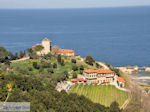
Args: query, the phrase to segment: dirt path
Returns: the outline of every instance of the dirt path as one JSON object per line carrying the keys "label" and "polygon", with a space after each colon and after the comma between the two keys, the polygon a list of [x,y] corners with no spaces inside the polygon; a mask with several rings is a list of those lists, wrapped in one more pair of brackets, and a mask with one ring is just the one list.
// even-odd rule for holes
{"label": "dirt path", "polygon": [[18,61],[23,61],[31,58],[27,57],[25,57],[17,60],[10,61],[13,63],[20,62]]}
{"label": "dirt path", "polygon": [[98,64],[99,64],[105,69],[109,70],[109,67],[107,66],[102,62],[98,62]]}

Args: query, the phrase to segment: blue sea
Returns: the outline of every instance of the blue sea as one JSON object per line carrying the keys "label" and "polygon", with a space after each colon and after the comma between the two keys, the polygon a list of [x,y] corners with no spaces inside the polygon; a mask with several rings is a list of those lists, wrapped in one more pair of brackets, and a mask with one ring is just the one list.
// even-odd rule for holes
{"label": "blue sea", "polygon": [[78,55],[79,53],[82,57],[89,55],[93,56],[97,61],[101,61],[106,62],[114,66],[136,65],[141,66],[150,66],[150,7],[133,7],[107,8],[73,9],[33,9],[29,9],[25,10],[21,9],[0,9],[0,45],[5,47],[12,52],[16,52],[30,48],[34,45],[41,42],[41,40],[45,37],[49,38],[52,42],[53,45],[57,45],[61,48],[70,49],[74,49]]}

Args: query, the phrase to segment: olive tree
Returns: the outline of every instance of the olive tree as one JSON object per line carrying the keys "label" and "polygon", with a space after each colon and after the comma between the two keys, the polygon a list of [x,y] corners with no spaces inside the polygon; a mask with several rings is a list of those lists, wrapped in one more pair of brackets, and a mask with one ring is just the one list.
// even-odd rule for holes
{"label": "olive tree", "polygon": [[4,47],[0,47],[0,60],[5,59],[7,56],[8,58],[9,53]]}

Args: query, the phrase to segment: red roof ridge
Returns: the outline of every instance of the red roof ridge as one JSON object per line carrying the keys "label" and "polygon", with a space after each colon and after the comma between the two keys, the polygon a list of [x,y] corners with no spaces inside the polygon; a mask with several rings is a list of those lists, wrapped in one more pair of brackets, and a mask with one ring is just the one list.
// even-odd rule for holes
{"label": "red roof ridge", "polygon": [[86,73],[114,73],[114,71],[109,70],[105,69],[101,69],[97,70],[88,69],[83,71]]}
{"label": "red roof ridge", "polygon": [[81,79],[72,79],[71,82],[82,81],[87,81],[87,79],[79,78]]}
{"label": "red roof ridge", "polygon": [[58,49],[58,52],[61,53],[74,53],[74,50],[68,49]]}
{"label": "red roof ridge", "polygon": [[117,77],[117,81],[120,82],[125,82],[125,80],[121,77]]}

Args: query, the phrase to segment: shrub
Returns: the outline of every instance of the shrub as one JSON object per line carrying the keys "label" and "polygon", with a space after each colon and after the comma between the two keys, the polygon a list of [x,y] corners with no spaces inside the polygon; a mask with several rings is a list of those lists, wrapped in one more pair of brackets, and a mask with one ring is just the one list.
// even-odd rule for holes
{"label": "shrub", "polygon": [[30,71],[33,71],[32,67],[28,67],[29,72]]}
{"label": "shrub", "polygon": [[40,73],[44,71],[43,67],[42,69],[41,67],[39,70]]}
{"label": "shrub", "polygon": [[58,55],[57,59],[58,63],[61,63],[62,62],[61,57],[61,55]]}
{"label": "shrub", "polygon": [[10,62],[11,63],[8,59],[6,62],[5,60],[5,64],[10,66]]}
{"label": "shrub", "polygon": [[80,70],[80,74],[83,74],[83,72],[84,71]]}
{"label": "shrub", "polygon": [[66,78],[69,78],[69,75],[67,71],[64,71],[64,74]]}
{"label": "shrub", "polygon": [[62,65],[60,66],[64,66],[65,64],[64,65],[64,60],[62,60],[60,64]]}
{"label": "shrub", "polygon": [[23,58],[25,56],[23,52],[21,50],[20,53],[19,58]]}
{"label": "shrub", "polygon": [[78,68],[75,64],[73,67],[72,65],[72,70],[75,71],[79,70],[78,69]]}
{"label": "shrub", "polygon": [[53,68],[57,68],[57,64],[55,62],[53,65]]}
{"label": "shrub", "polygon": [[110,105],[110,112],[121,112],[120,107],[119,109],[119,104],[115,101],[111,103],[113,104]]}
{"label": "shrub", "polygon": [[41,67],[36,63],[38,62],[33,62],[33,66],[35,69],[39,69]]}
{"label": "shrub", "polygon": [[42,57],[45,59],[50,59],[51,61],[52,57],[52,54],[50,53],[47,54]]}
{"label": "shrub", "polygon": [[30,59],[38,59],[39,57],[35,52],[31,52],[33,53],[29,54]]}
{"label": "shrub", "polygon": [[87,56],[85,60],[86,63],[92,66],[94,65],[92,64],[96,62],[95,61],[92,57],[93,56]]}
{"label": "shrub", "polygon": [[80,67],[80,70],[84,71],[82,70],[84,70],[84,66],[82,64]]}
{"label": "shrub", "polygon": [[48,73],[54,73],[53,69],[49,68],[47,70]]}
{"label": "shrub", "polygon": [[51,63],[44,62],[46,63],[42,64],[43,68],[51,68]]}
{"label": "shrub", "polygon": [[36,68],[37,66],[37,62],[33,62],[33,67]]}
{"label": "shrub", "polygon": [[72,63],[76,63],[76,60],[74,59],[71,60]]}

